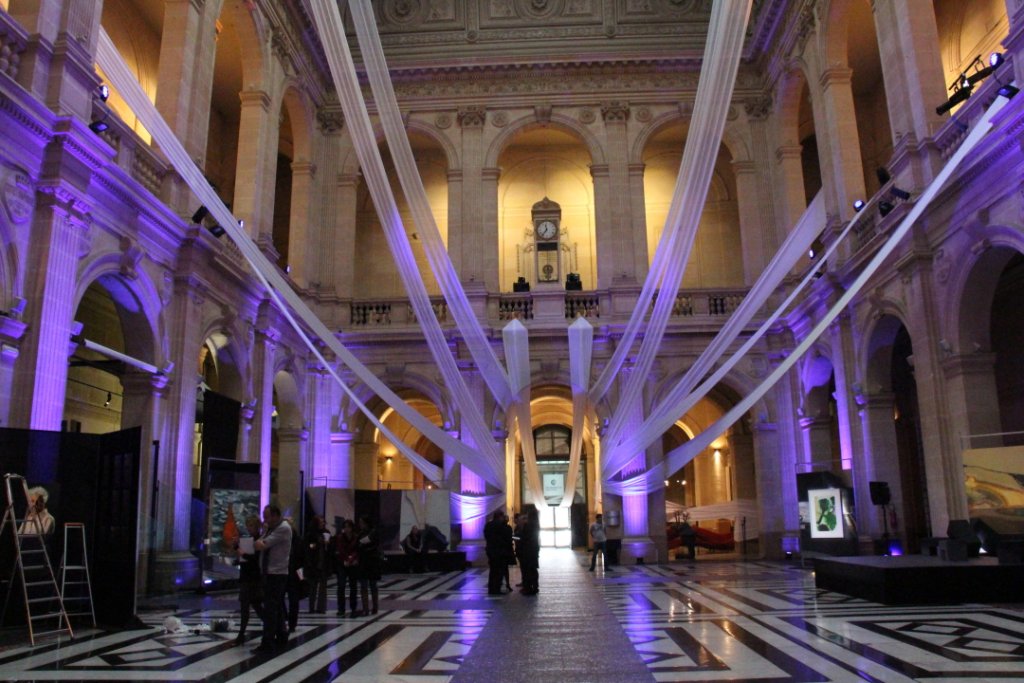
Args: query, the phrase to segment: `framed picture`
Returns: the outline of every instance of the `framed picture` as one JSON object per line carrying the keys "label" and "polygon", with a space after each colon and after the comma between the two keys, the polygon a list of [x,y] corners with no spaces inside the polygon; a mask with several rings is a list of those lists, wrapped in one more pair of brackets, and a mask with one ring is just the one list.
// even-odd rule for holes
{"label": "framed picture", "polygon": [[808,508],[811,539],[843,539],[845,534],[842,493],[842,489],[836,488],[808,490]]}

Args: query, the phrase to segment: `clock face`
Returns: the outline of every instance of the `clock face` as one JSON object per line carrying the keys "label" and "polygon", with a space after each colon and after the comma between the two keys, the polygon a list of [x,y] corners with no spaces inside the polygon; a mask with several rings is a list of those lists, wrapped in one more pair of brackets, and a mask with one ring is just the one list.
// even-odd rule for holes
{"label": "clock face", "polygon": [[545,220],[537,224],[536,229],[536,234],[538,238],[547,240],[555,238],[558,232],[558,227],[552,220]]}

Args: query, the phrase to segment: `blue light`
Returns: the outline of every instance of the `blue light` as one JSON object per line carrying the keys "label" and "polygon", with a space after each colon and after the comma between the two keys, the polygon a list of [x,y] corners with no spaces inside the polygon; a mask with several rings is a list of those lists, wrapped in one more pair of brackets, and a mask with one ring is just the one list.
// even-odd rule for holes
{"label": "blue light", "polygon": [[856,212],[860,212],[865,206],[865,201],[861,199],[858,199],[853,202],[853,207]]}
{"label": "blue light", "polygon": [[990,54],[989,63],[991,67],[997,67],[1001,65],[1004,61],[1004,57],[1002,53],[994,52]]}
{"label": "blue light", "polygon": [[99,87],[98,92],[101,101],[105,102],[108,100],[110,93],[109,87],[105,84],[101,84]]}

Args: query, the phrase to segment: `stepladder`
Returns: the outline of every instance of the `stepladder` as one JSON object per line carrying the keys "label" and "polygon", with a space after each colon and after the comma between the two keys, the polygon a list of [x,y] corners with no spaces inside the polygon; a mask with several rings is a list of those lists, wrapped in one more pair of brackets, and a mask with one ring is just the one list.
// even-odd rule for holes
{"label": "stepladder", "polygon": [[96,622],[91,585],[85,527],[84,523],[74,522],[64,523],[64,551],[61,562],[60,593],[69,618],[81,617],[83,621],[87,617],[91,620],[92,626],[96,627]]}
{"label": "stepladder", "polygon": [[[74,635],[54,573],[48,546],[53,536],[54,521],[43,506],[37,506],[30,493],[26,480],[21,474],[4,474],[5,508],[0,526],[0,541],[8,544],[13,537],[14,566],[8,581],[3,613],[5,614],[16,591],[23,603],[30,642],[34,647],[37,639],[46,636],[66,633],[69,638]],[[18,513],[24,500],[24,515],[19,518]]]}

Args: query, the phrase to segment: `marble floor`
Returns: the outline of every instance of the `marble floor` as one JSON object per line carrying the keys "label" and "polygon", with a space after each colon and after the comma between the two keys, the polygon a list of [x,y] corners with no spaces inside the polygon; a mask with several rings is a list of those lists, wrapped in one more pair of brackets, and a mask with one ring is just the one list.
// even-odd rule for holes
{"label": "marble floor", "polygon": [[[381,583],[381,610],[375,617],[355,619],[335,617],[333,600],[328,615],[301,614],[299,626],[284,652],[272,657],[250,652],[255,643],[234,647],[234,633],[214,633],[197,627],[238,615],[234,596],[178,596],[173,610],[150,609],[139,613],[145,627],[117,632],[79,630],[74,640],[42,642],[34,648],[15,644],[0,651],[0,680],[43,681],[414,681],[418,683],[613,681],[753,681],[764,683],[827,681],[1024,681],[1024,606],[965,605],[942,607],[887,607],[814,588],[813,574],[794,563],[700,561],[693,564],[629,566],[589,574],[583,554],[554,549],[542,552],[539,596],[487,596],[486,569],[447,574],[389,575]],[[198,632],[166,633],[161,623],[171,613]]]}

